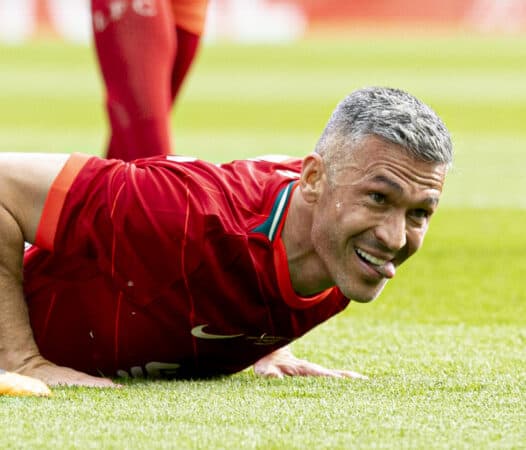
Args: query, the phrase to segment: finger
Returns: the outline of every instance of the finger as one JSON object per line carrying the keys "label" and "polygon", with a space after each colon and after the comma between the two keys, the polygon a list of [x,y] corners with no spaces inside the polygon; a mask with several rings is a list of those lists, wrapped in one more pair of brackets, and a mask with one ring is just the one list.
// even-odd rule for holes
{"label": "finger", "polygon": [[255,366],[254,369],[256,374],[260,376],[271,378],[283,378],[283,374],[279,368],[275,366],[271,365],[263,367],[261,367]]}
{"label": "finger", "polygon": [[78,386],[82,387],[105,388],[118,388],[123,386],[114,383],[111,379],[93,377],[91,376],[84,375],[82,376],[67,376],[59,378],[49,382],[50,385],[55,386]]}
{"label": "finger", "polygon": [[301,365],[297,365],[286,368],[283,368],[285,373],[288,375],[313,376],[319,376],[339,378],[368,379],[368,377],[356,372],[345,370],[341,370],[329,369],[317,364],[304,361]]}
{"label": "finger", "polygon": [[339,378],[343,378],[344,376],[339,372],[341,371],[328,369],[321,367],[317,367],[312,369],[311,370],[307,375],[313,376],[326,377]]}
{"label": "finger", "polygon": [[367,376],[356,372],[344,370],[338,370],[338,371],[343,377],[350,378],[358,379],[369,380],[369,376],[368,378]]}
{"label": "finger", "polygon": [[51,386],[77,386],[103,388],[115,388],[120,386],[109,379],[92,376],[76,370],[65,367],[47,364],[32,370],[30,375],[38,378],[44,381]]}
{"label": "finger", "polygon": [[307,376],[330,377],[334,377],[339,378],[343,376],[338,372],[340,371],[331,370],[317,364],[306,362],[308,361],[301,361],[301,364],[298,364],[282,366],[281,368],[284,373],[290,376]]}

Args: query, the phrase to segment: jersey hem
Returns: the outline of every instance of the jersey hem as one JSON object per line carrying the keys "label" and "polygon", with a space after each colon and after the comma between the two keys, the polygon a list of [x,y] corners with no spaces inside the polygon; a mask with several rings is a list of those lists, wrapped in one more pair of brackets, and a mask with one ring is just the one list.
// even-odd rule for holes
{"label": "jersey hem", "polygon": [[207,12],[208,0],[201,0],[195,1],[191,2],[172,1],[172,12],[176,26],[196,35],[201,36],[204,30]]}

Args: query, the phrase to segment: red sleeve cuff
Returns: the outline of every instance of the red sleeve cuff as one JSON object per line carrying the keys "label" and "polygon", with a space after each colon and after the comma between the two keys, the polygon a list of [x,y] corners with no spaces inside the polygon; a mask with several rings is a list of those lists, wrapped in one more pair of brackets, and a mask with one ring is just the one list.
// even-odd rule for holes
{"label": "red sleeve cuff", "polygon": [[77,175],[92,156],[77,153],[73,153],[69,158],[55,179],[52,183],[45,201],[42,213],[36,234],[35,243],[36,246],[52,251],[54,247],[55,236],[62,209],[67,195],[71,186]]}

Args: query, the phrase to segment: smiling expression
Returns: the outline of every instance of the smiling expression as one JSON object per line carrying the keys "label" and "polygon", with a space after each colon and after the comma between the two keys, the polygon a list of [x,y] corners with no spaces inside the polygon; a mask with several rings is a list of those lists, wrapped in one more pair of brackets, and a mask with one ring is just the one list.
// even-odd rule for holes
{"label": "smiling expression", "polygon": [[416,159],[399,146],[374,137],[367,137],[357,144],[348,163],[334,174],[329,183],[326,172],[318,186],[319,194],[313,208],[313,221],[311,231],[312,244],[318,259],[324,285],[337,285],[347,298],[365,302],[374,299],[382,290],[388,279],[394,277],[397,267],[417,251],[422,244],[431,217],[437,207],[447,169],[446,164],[426,162]]}

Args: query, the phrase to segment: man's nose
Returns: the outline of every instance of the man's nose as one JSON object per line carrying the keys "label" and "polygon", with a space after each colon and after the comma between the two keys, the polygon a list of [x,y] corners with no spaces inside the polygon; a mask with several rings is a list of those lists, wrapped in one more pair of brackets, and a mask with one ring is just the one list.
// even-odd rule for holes
{"label": "man's nose", "polygon": [[406,245],[407,241],[406,219],[404,214],[391,214],[384,218],[383,222],[376,227],[375,232],[376,238],[388,249],[392,251],[398,251]]}

